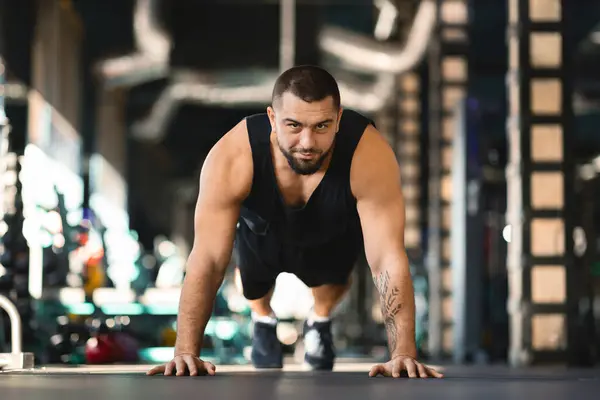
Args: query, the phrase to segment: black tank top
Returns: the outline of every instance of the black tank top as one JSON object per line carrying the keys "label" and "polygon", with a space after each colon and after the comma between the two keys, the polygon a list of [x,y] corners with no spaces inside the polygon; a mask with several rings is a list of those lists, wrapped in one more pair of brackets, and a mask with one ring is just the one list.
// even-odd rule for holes
{"label": "black tank top", "polygon": [[313,252],[317,253],[341,247],[338,251],[362,243],[362,234],[355,199],[351,191],[350,182],[350,168],[354,152],[368,124],[375,124],[371,120],[354,111],[344,109],[329,166],[322,179],[305,205],[301,207],[291,207],[285,204],[276,180],[270,144],[271,127],[267,114],[252,115],[246,118],[247,127],[254,165],[254,172],[252,188],[241,209],[240,228],[255,237],[248,243],[259,252],[264,253],[260,248],[280,248],[289,250],[297,256],[298,252],[307,256]]}

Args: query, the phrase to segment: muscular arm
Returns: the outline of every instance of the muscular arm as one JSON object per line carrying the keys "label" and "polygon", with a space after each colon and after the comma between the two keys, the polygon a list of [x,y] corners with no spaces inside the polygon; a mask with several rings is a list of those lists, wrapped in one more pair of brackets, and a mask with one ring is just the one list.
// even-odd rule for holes
{"label": "muscular arm", "polygon": [[400,173],[394,153],[386,141],[373,127],[369,125],[359,144],[353,160],[351,172],[351,186],[356,199],[365,241],[365,249],[368,262],[372,272],[374,282],[380,294],[381,309],[388,337],[389,350],[392,358],[399,356],[416,357],[415,330],[415,316],[414,293],[404,241],[405,212],[400,180]]}
{"label": "muscular arm", "polygon": [[201,350],[204,331],[212,312],[217,291],[222,283],[231,255],[241,203],[249,191],[252,178],[252,164],[245,123],[241,122],[219,141],[207,156],[201,172],[199,193],[196,206],[194,223],[195,233],[194,243],[187,262],[187,268],[180,299],[175,355],[188,354],[199,356]]}

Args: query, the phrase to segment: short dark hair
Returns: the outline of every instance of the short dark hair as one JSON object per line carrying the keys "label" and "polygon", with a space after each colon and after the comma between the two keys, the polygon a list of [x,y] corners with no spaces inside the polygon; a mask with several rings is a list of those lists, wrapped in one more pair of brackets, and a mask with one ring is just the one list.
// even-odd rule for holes
{"label": "short dark hair", "polygon": [[335,107],[339,109],[341,102],[339,88],[335,78],[328,72],[324,69],[316,66],[308,65],[302,65],[293,67],[283,72],[277,79],[274,85],[272,96],[272,103],[281,98],[284,93],[289,92],[306,102],[320,101],[330,96],[332,97]]}

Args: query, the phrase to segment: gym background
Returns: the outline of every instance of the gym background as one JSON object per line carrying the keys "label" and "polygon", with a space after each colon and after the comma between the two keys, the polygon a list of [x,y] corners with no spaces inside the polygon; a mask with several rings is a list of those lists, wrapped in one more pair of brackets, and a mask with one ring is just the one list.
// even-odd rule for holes
{"label": "gym background", "polygon": [[[216,141],[245,115],[262,112],[269,103],[271,87],[279,72],[296,64],[318,64],[330,70],[339,81],[344,105],[372,117],[395,150],[402,170],[407,218],[406,237],[417,302],[417,343],[421,357],[433,362],[498,363],[516,366],[552,363],[586,366],[598,363],[600,307],[600,244],[596,232],[600,224],[600,2],[589,0],[234,0],[0,0],[0,124],[0,294],[17,309],[22,330],[15,329],[15,314],[0,314],[0,353],[9,353],[17,347],[35,355],[36,364],[158,363],[172,359],[180,287],[193,237],[193,215],[202,160]],[[386,359],[386,342],[378,301],[364,258],[356,266],[353,289],[337,311],[336,347],[342,359]],[[251,319],[232,263],[207,329],[203,357],[218,364],[248,364]],[[290,357],[302,357],[298,338],[301,322],[312,304],[308,290],[292,276],[281,275],[277,284],[273,306],[282,320],[278,334]]]}

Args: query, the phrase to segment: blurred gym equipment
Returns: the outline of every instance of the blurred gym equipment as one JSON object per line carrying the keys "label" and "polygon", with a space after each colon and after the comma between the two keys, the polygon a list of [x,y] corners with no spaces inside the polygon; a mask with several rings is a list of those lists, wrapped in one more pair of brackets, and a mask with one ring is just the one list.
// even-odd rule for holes
{"label": "blurred gym equipment", "polygon": [[11,328],[11,353],[4,353],[0,354],[0,370],[23,370],[34,368],[34,357],[32,353],[22,353],[22,331],[21,318],[17,309],[13,303],[9,299],[4,296],[0,295],[0,308],[8,314]]}

